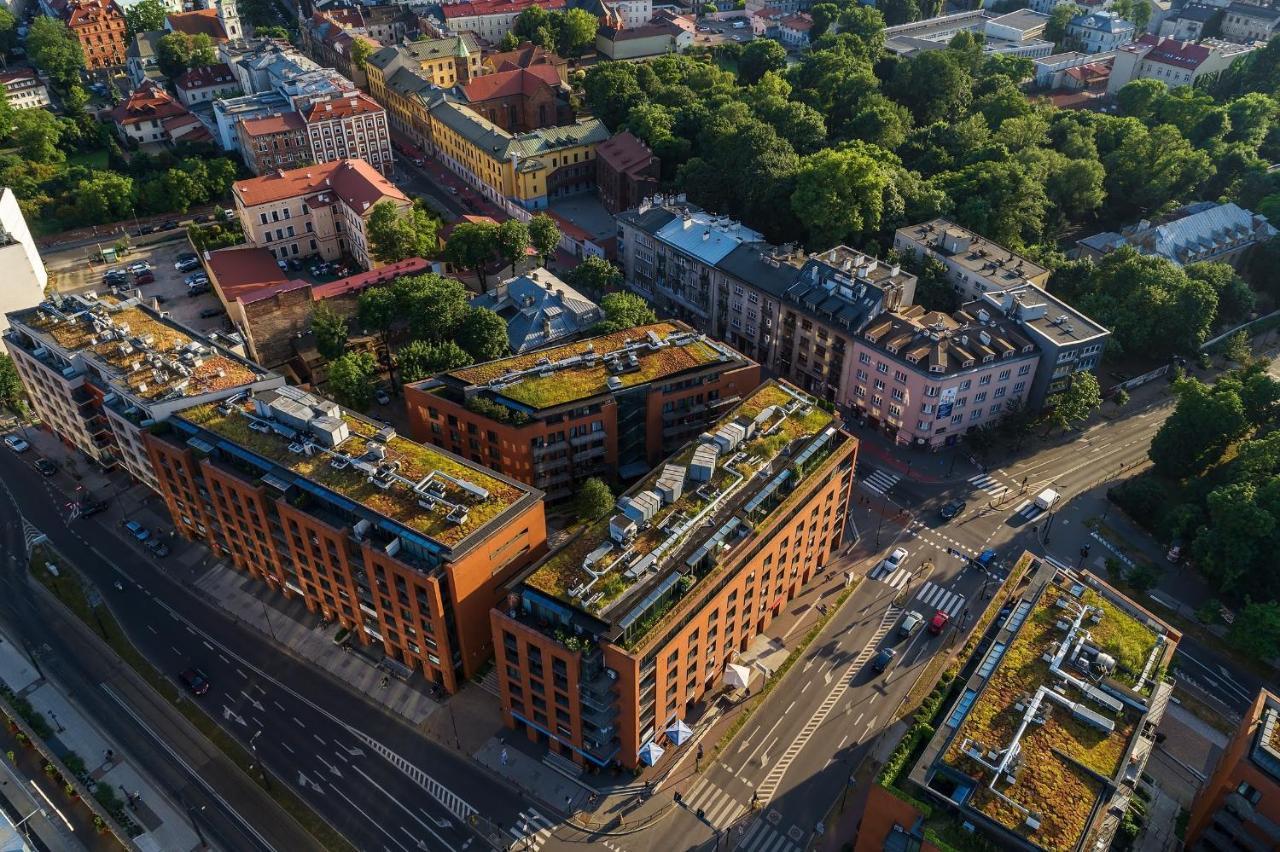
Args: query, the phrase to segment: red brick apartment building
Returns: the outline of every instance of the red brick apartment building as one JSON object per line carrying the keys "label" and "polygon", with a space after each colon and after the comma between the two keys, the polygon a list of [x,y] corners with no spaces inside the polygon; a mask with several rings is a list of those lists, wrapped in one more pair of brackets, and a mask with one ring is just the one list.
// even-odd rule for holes
{"label": "red brick apartment building", "polygon": [[420,669],[430,681],[452,693],[491,658],[489,610],[501,598],[503,585],[545,550],[545,523],[540,493],[441,451],[414,443],[327,400],[288,386],[184,411],[147,435],[146,444],[165,500],[178,530],[187,538],[203,540],[242,570],[288,597],[301,596],[308,609],[342,623],[361,644],[376,644],[405,675]]}
{"label": "red brick apartment building", "polygon": [[815,399],[782,382],[771,381],[754,392],[699,440],[692,441],[618,500],[618,512],[586,529],[513,582],[503,604],[492,611],[493,638],[504,719],[507,725],[582,765],[635,767],[644,761],[639,752],[649,743],[663,744],[665,732],[695,702],[721,685],[727,667],[825,564],[842,539],[858,444]]}
{"label": "red brick apartment building", "polygon": [[1264,852],[1280,848],[1280,696],[1263,689],[1225,749],[1213,774],[1201,788],[1193,804],[1184,847],[1195,852],[1242,850],[1246,852]]}
{"label": "red brick apartment building", "polygon": [[82,46],[86,68],[90,70],[122,66],[126,63],[126,20],[119,6],[112,0],[66,0],[66,2],[50,4],[58,12]]}
{"label": "red brick apartment building", "polygon": [[413,435],[545,491],[549,500],[569,496],[575,482],[593,476],[633,478],[645,473],[751,391],[761,382],[759,366],[725,345],[706,338],[680,322],[664,322],[443,373],[437,377],[406,386],[406,398]]}

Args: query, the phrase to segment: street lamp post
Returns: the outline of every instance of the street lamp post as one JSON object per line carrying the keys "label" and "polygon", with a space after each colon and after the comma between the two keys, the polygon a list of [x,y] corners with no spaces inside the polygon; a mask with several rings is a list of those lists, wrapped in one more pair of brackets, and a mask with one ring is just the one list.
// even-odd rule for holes
{"label": "street lamp post", "polygon": [[876,531],[876,536],[875,547],[878,549],[880,545],[880,536],[886,505],[887,498],[882,497],[882,501]]}
{"label": "street lamp post", "polygon": [[1050,512],[1044,531],[1043,540],[1046,547],[1050,544],[1050,533],[1056,513]]}

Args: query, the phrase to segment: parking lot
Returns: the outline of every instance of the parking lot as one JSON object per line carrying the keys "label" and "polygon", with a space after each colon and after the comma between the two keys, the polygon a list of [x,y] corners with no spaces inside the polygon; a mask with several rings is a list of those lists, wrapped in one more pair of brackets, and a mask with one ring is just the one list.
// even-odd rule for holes
{"label": "parking lot", "polygon": [[[704,20],[697,25],[695,44],[702,45],[711,45],[728,41],[746,43],[755,39],[748,19],[744,17],[725,20]],[[736,22],[742,23],[746,25],[737,29],[732,25]]]}
{"label": "parking lot", "polygon": [[[179,255],[192,251],[186,238],[151,246],[137,248],[116,263],[99,267],[98,283],[85,288],[102,291],[108,288],[100,282],[107,269],[124,268],[139,261],[145,261],[151,265],[156,281],[139,287],[144,297],[158,301],[160,310],[167,311],[174,320],[200,332],[231,330],[230,322],[217,297],[211,290],[198,296],[189,296],[185,280],[192,272],[179,272],[174,265]],[[129,275],[130,287],[134,286]],[[203,271],[201,266],[194,271]]]}

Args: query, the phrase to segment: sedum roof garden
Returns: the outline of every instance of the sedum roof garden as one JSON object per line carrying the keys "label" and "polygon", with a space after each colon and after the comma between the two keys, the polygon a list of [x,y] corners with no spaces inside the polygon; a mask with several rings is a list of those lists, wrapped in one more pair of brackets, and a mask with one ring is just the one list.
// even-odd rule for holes
{"label": "sedum roof garden", "polygon": [[[781,382],[772,381],[760,387],[702,437],[681,449],[618,500],[618,510],[588,527],[563,548],[549,556],[524,579],[525,585],[609,623],[625,644],[637,644],[677,601],[666,593],[678,588],[683,593],[705,579],[731,550],[780,507],[798,483],[819,466],[844,439],[831,413],[817,406],[815,399]],[[717,443],[736,427],[742,427],[737,444],[726,449]],[[710,446],[720,448],[707,463]]]}
{"label": "sedum roof garden", "polygon": [[555,407],[609,392],[665,379],[687,370],[717,363],[738,367],[747,363],[742,356],[725,346],[683,327],[664,322],[625,330],[590,339],[488,362],[449,372],[449,376],[468,385],[488,385],[492,394],[535,410]]}
{"label": "sedum roof garden", "polygon": [[[330,447],[308,440],[298,431],[282,425],[280,416],[268,417],[254,400],[269,396],[263,393],[252,399],[218,405],[203,405],[182,413],[182,418],[295,474],[451,548],[456,546],[521,499],[536,492],[447,453],[396,435],[393,429],[373,423],[324,399],[302,394],[304,403],[313,400],[323,405],[332,416],[326,427],[335,439]],[[274,392],[291,399],[301,393],[286,387]],[[463,507],[459,515],[450,513],[455,507]]]}
{"label": "sedum roof garden", "polygon": [[[942,763],[978,781],[967,804],[1010,831],[1051,852],[1074,849],[1090,826],[1097,804],[1124,765],[1134,743],[1144,699],[1160,676],[1166,636],[1113,600],[1063,573],[1024,611],[1016,609],[1009,621],[1023,620],[1006,646],[997,641],[983,662],[997,659],[978,695],[957,703],[953,715],[964,714],[943,754]],[[1051,670],[1051,658],[1062,651],[1057,671]]]}

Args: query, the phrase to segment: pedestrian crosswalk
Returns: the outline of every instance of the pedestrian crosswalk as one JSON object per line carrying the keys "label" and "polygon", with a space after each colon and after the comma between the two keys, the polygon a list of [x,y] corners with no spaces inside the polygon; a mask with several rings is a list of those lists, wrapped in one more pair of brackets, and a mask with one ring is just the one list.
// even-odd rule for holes
{"label": "pedestrian crosswalk", "polygon": [[984,473],[970,477],[968,481],[977,488],[990,494],[993,498],[998,498],[1007,493],[1010,489],[994,477]]}
{"label": "pedestrian crosswalk", "polygon": [[863,488],[881,495],[885,494],[901,480],[901,476],[884,471],[873,469],[871,473],[863,478],[859,483]]}
{"label": "pedestrian crosswalk", "polygon": [[931,609],[940,610],[954,617],[961,612],[965,599],[964,595],[947,589],[929,581],[922,586],[916,598],[918,602]]}
{"label": "pedestrian crosswalk", "polygon": [[785,833],[769,823],[765,818],[759,818],[742,832],[733,848],[742,852],[799,852],[803,847],[804,833],[792,825],[791,831]]}
{"label": "pedestrian crosswalk", "polygon": [[895,589],[901,589],[909,580],[913,572],[903,566],[893,570],[888,569],[883,561],[867,574],[872,579],[877,580]]}
{"label": "pedestrian crosswalk", "polygon": [[1027,521],[1033,520],[1041,514],[1043,510],[1030,500],[1025,500],[1015,509],[1014,514],[1021,517]]}
{"label": "pedestrian crosswalk", "polygon": [[739,802],[730,794],[722,790],[710,781],[704,778],[694,785],[683,798],[683,803],[691,813],[697,814],[718,831],[732,824],[747,807]]}
{"label": "pedestrian crosswalk", "polygon": [[529,808],[520,812],[515,825],[507,828],[507,832],[516,840],[509,848],[524,850],[537,851],[552,835],[553,823],[533,808]]}

